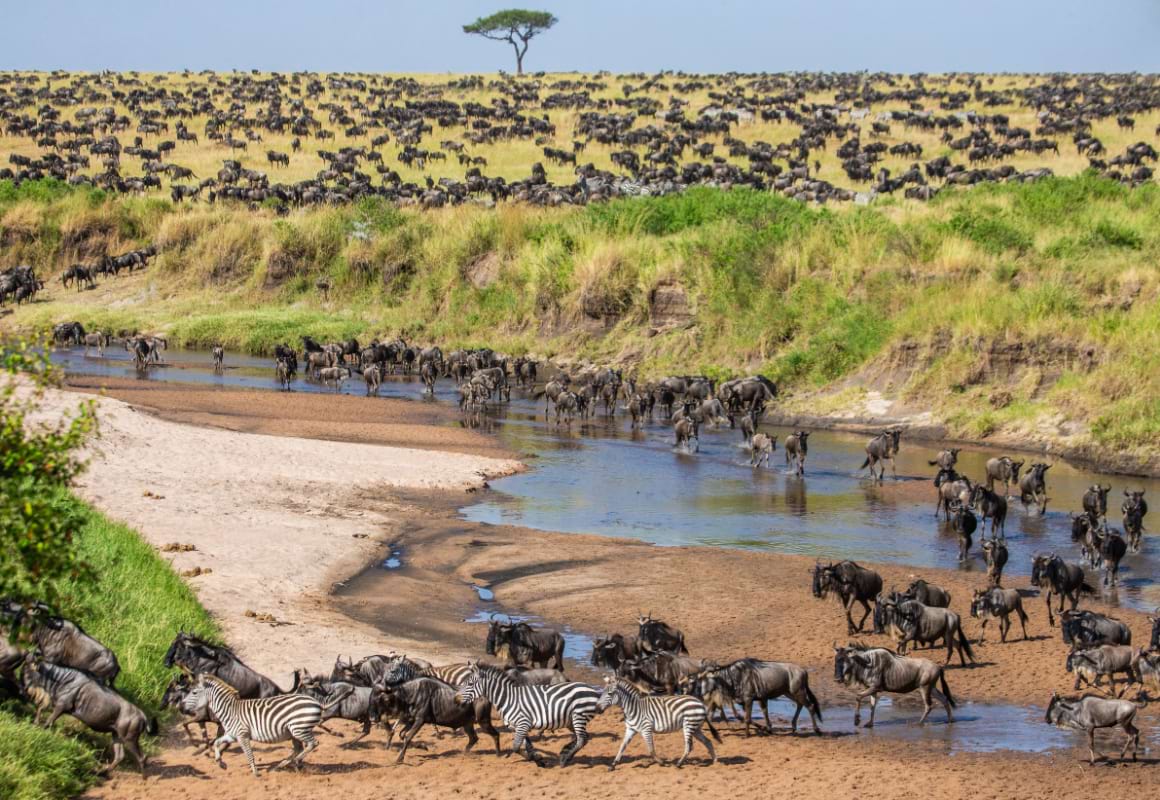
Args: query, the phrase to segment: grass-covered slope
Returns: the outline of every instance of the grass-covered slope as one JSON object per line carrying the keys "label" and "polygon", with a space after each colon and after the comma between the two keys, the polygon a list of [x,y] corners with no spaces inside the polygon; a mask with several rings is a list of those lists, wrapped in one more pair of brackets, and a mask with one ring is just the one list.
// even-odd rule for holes
{"label": "grass-covered slope", "polygon": [[[159,701],[170,676],[162,663],[167,647],[177,629],[193,630],[214,639],[216,627],[189,589],[162,558],[131,529],[108,520],[62,491],[57,504],[64,513],[77,513],[83,521],[77,539],[78,551],[96,576],[92,582],[80,581],[62,587],[64,602],[62,612],[115,651],[122,667],[116,688],[153,716],[160,714]],[[25,706],[10,702],[0,707],[0,797],[13,800],[37,800],[73,797],[93,781],[98,764],[107,761],[108,736],[96,736],[65,716],[50,732],[34,726]]]}
{"label": "grass-covered slope", "polygon": [[[1130,188],[1089,176],[946,191],[927,205],[887,199],[869,207],[821,209],[765,193],[700,189],[675,196],[626,200],[584,208],[464,207],[423,213],[370,202],[348,208],[304,210],[282,219],[267,211],[202,205],[179,209],[162,200],[117,198],[45,184],[0,188],[0,262],[32,261],[52,276],[72,262],[152,240],[162,252],[146,276],[106,280],[94,293],[65,290],[52,280],[48,298],[0,322],[4,328],[41,328],[70,317],[96,328],[164,330],[184,344],[222,343],[259,352],[306,332],[325,338],[397,335],[449,345],[486,344],[511,351],[625,361],[646,375],[679,370],[720,374],[762,369],[799,395],[879,389],[911,408],[928,408],[957,435],[978,439],[1004,429],[1053,430],[1100,448],[1145,452],[1160,445],[1160,313],[1156,304],[1160,247],[1160,187]],[[334,286],[325,302],[314,286],[324,275]]]}

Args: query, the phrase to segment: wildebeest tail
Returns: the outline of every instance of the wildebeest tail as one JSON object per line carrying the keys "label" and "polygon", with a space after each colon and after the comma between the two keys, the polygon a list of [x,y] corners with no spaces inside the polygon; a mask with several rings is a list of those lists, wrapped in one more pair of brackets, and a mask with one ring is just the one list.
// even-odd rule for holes
{"label": "wildebeest tail", "polygon": [[1080,584],[1079,591],[1082,594],[1091,595],[1095,594],[1095,589],[1089,584],[1086,581]]}
{"label": "wildebeest tail", "polygon": [[867,457],[859,468],[859,469],[863,469],[867,467],[870,463],[870,458],[868,455]]}
{"label": "wildebeest tail", "polygon": [[711,735],[718,743],[722,743],[722,740],[716,728],[712,725],[711,721],[707,715],[706,720],[707,726]]}
{"label": "wildebeest tail", "polygon": [[818,700],[808,685],[805,688],[806,701],[809,708],[817,717],[818,721],[823,721],[822,711]]}
{"label": "wildebeest tail", "polygon": [[683,635],[680,636],[679,643],[679,652],[688,655],[689,653],[685,643]]}
{"label": "wildebeest tail", "polygon": [[159,728],[158,723],[155,717],[150,717],[147,726],[146,731],[149,735],[154,736],[158,735]]}
{"label": "wildebeest tail", "polygon": [[969,659],[973,662],[976,660],[968,638],[966,636],[960,623],[958,630],[958,638],[960,647],[963,649]]}
{"label": "wildebeest tail", "polygon": [[957,707],[957,704],[952,695],[945,677],[945,671],[940,671],[939,679],[942,693],[943,693],[951,707]]}

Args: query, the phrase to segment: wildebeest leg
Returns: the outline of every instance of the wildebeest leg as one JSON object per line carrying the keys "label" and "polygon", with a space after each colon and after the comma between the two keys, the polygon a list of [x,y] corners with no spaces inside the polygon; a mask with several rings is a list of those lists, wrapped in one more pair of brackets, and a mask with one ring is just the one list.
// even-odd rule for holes
{"label": "wildebeest leg", "polygon": [[411,741],[414,737],[427,721],[429,714],[427,709],[422,709],[415,717],[414,721],[405,733],[402,739],[400,752],[395,763],[401,763],[404,759],[406,751]]}
{"label": "wildebeest leg", "polygon": [[[1046,599],[1045,601],[1047,609],[1049,622],[1049,627],[1054,627],[1055,623],[1052,611],[1051,601],[1052,597],[1052,591],[1049,589],[1046,594]],[[1062,611],[1062,601],[1061,603],[1061,613]]]}
{"label": "wildebeest leg", "polygon": [[864,613],[857,627],[857,632],[862,632],[866,619],[871,615],[871,608],[864,598],[855,598],[864,607]]}
{"label": "wildebeest leg", "polygon": [[[773,732],[769,709],[769,701],[768,698],[763,701],[763,710],[766,726],[766,732],[772,735]],[[795,715],[795,728],[796,726],[796,713]],[[797,711],[800,712],[800,705]]]}
{"label": "wildebeest leg", "polygon": [[500,736],[490,719],[490,714],[485,715],[477,714],[476,721],[482,731],[488,734],[494,739],[497,757],[501,754]]}
{"label": "wildebeest leg", "polygon": [[132,739],[124,739],[124,746],[133,757],[137,763],[141,772],[144,775],[146,764],[146,759],[141,751],[138,740]]}
{"label": "wildebeest leg", "polygon": [[99,774],[108,774],[120,764],[124,757],[124,747],[121,741],[115,738],[113,742],[113,757],[110,763],[99,770]]}
{"label": "wildebeest leg", "polygon": [[875,693],[870,695],[870,703],[871,707],[870,718],[868,722],[864,727],[868,729],[874,727],[874,718],[875,718],[878,695]]}
{"label": "wildebeest leg", "polygon": [[609,771],[614,770],[616,766],[620,761],[628,745],[634,737],[636,732],[634,729],[626,726],[625,736],[612,763],[609,767]]}
{"label": "wildebeest leg", "polygon": [[478,741],[478,736],[475,731],[473,724],[469,722],[465,724],[464,729],[468,742],[464,750],[465,753],[470,752],[477,743]]}
{"label": "wildebeest leg", "polygon": [[[1001,636],[1001,643],[1005,643],[1007,634],[1008,634],[1011,624],[1009,616],[1000,617],[1000,622],[999,624]],[[1026,633],[1024,627],[1024,638],[1026,638]]]}
{"label": "wildebeest leg", "polygon": [[348,748],[353,746],[369,735],[372,725],[371,721],[368,719],[363,721],[363,729],[356,737],[349,742],[340,745],[341,748]]}
{"label": "wildebeest leg", "polygon": [[[990,618],[984,615],[981,620],[980,631],[980,635],[979,644],[982,645],[985,643],[985,629],[986,625]],[[1000,631],[1002,635],[1002,622],[1000,622]]]}
{"label": "wildebeest leg", "polygon": [[946,713],[948,722],[953,722],[954,720],[951,706],[948,698],[939,690],[932,685],[930,690],[934,697],[939,700],[942,704]]}
{"label": "wildebeest leg", "polygon": [[1133,761],[1137,761],[1137,755],[1140,731],[1135,727],[1129,719],[1120,725],[1128,737],[1121,752],[1120,759],[1124,759],[1129,743],[1132,747],[1133,751]]}
{"label": "wildebeest leg", "polygon": [[752,700],[746,704],[745,735],[746,737],[750,736],[750,727],[752,722],[753,706]]}
{"label": "wildebeest leg", "polygon": [[[1089,763],[1093,766],[1096,756],[1096,752],[1094,748],[1094,728],[1089,728],[1087,732],[1089,741]],[[1102,753],[1098,755],[1102,760],[1103,756]]]}
{"label": "wildebeest leg", "polygon": [[924,724],[932,710],[931,695],[933,687],[931,684],[926,684],[920,687],[919,692],[924,704],[924,712],[918,724]]}

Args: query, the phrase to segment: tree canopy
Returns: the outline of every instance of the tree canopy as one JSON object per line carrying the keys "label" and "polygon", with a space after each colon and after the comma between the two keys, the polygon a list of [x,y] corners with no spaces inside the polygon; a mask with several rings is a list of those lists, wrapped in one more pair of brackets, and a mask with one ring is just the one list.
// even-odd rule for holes
{"label": "tree canopy", "polygon": [[531,39],[554,26],[559,21],[551,12],[519,9],[506,9],[488,16],[479,18],[474,22],[463,26],[464,33],[479,35],[492,40],[508,42],[512,45],[515,52],[517,64],[517,74],[522,74],[524,57]]}

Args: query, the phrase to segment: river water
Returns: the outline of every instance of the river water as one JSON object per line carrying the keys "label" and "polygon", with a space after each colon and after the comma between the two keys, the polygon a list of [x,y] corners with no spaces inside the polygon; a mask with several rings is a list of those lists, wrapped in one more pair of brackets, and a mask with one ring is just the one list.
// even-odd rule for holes
{"label": "river water", "polygon": [[[768,550],[831,559],[845,558],[985,572],[977,531],[970,561],[958,564],[956,534],[943,522],[935,522],[931,460],[940,448],[936,442],[902,442],[896,474],[877,484],[859,469],[867,436],[829,431],[812,432],[804,478],[789,474],[780,445],[787,429],[764,428],[780,442],[768,468],[751,469],[738,431],[703,428],[699,453],[675,452],[671,429],[657,420],[633,432],[626,412],[559,427],[545,417],[543,403],[514,390],[512,403],[496,406],[483,419],[481,428],[527,459],[532,470],[492,482],[492,490],[460,511],[468,521],[503,523],[544,530],[630,537],[662,545],[699,545]],[[1042,456],[1013,454],[1017,459],[1055,461],[1048,474],[1049,506],[1043,517],[1012,498],[1005,530],[1010,556],[1005,575],[1028,576],[1033,553],[1053,551],[1072,561],[1079,558],[1079,546],[1071,542],[1069,512],[1079,510],[1082,492],[1093,483],[1111,484],[1109,522],[1117,527],[1119,499],[1124,488],[1144,488],[1150,496],[1160,495],[1160,481],[1099,474]],[[271,359],[228,353],[224,374],[213,373],[207,352],[176,350],[165,352],[163,365],[139,376],[126,352],[110,349],[100,358],[78,349],[56,349],[52,359],[70,373],[270,390],[276,390]],[[1127,555],[1121,564],[1119,589],[1103,591],[1105,600],[1147,610],[1160,606],[1160,551],[1146,533],[1141,553]],[[381,396],[429,402],[417,377],[394,376],[383,382]],[[958,470],[976,480],[984,475],[984,462],[998,451],[974,448],[960,452]],[[433,402],[454,403],[458,397],[450,380],[440,380]],[[293,391],[333,391],[299,378]],[[364,392],[357,374],[342,390],[348,393]],[[1009,585],[1027,585],[1019,576]]]}

